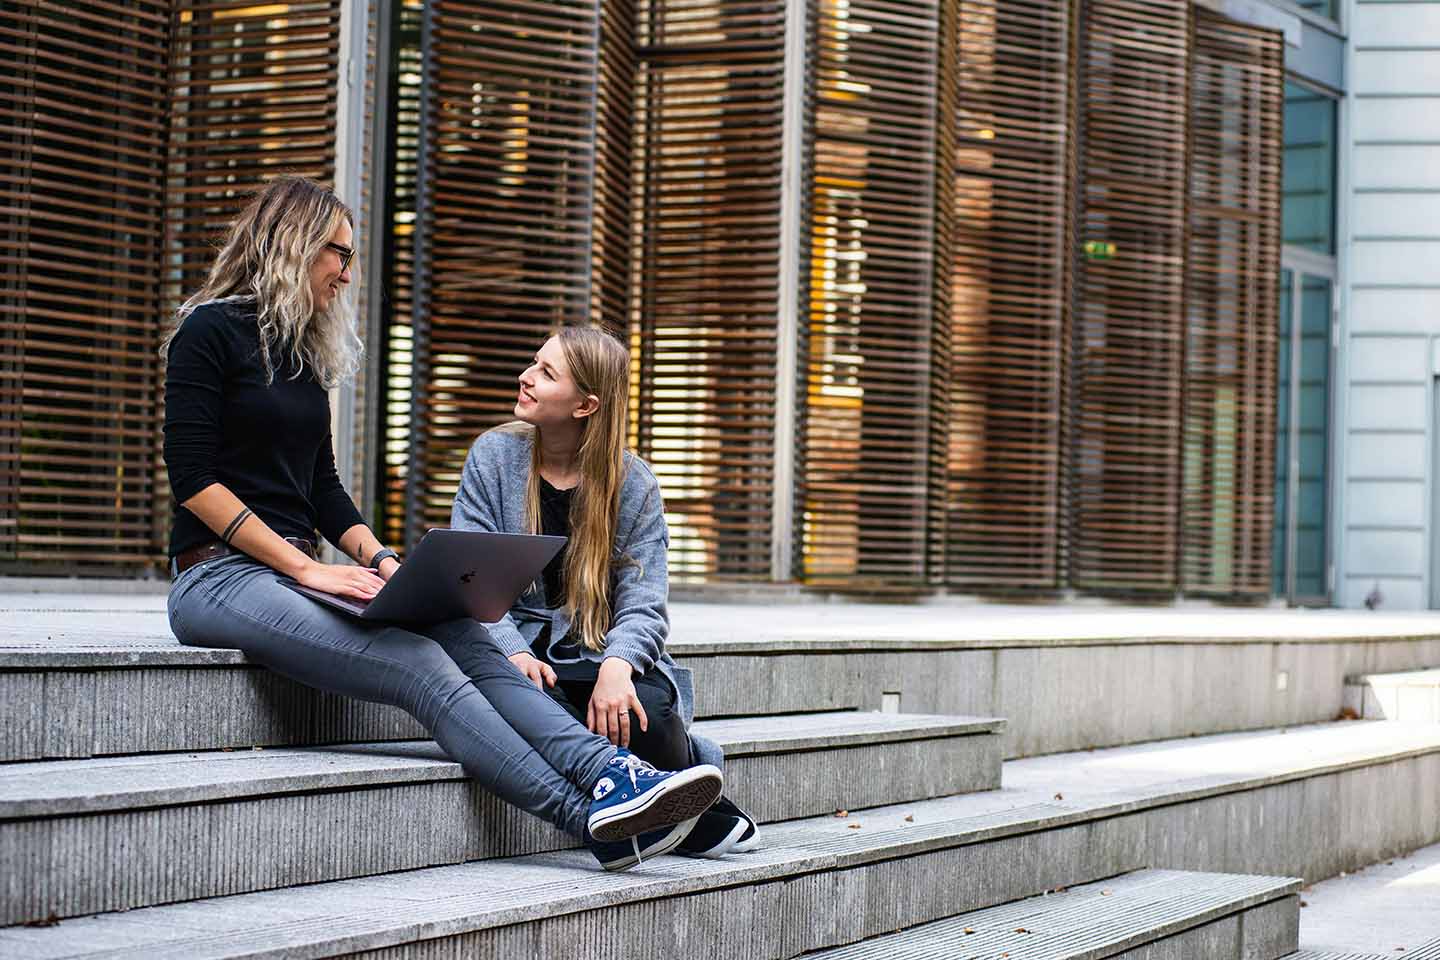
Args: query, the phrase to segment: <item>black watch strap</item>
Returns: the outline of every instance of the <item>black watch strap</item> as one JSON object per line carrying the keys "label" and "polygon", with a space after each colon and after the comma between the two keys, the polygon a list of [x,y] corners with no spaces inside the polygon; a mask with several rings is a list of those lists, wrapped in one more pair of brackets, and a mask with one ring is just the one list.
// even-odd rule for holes
{"label": "black watch strap", "polygon": [[387,548],[382,548],[371,557],[368,566],[373,569],[378,568],[378,565],[386,559],[394,559],[398,562],[400,562],[398,554],[393,549]]}

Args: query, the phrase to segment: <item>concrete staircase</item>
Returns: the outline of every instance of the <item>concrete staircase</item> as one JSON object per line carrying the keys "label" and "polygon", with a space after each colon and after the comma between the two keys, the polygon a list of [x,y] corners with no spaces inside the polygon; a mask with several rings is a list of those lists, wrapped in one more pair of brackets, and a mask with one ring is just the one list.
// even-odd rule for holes
{"label": "concrete staircase", "polygon": [[[605,874],[563,834],[484,795],[408,719],[392,711],[313,694],[247,665],[231,651],[186,650],[156,631],[108,632],[92,618],[92,640],[38,622],[0,640],[0,957],[127,957],[626,958],[950,957],[1280,959],[1297,951],[1299,879],[1318,880],[1440,839],[1440,725],[1334,723],[1003,759],[1030,735],[1012,731],[1035,720],[855,710],[858,691],[924,702],[896,673],[902,654],[842,659],[849,645],[787,652],[781,663],[728,651],[704,671],[723,688],[702,701],[701,728],[727,748],[727,792],[767,824],[761,851],[716,862],[663,857],[620,875]],[[804,657],[824,658],[804,689],[775,678],[803,676]],[[736,702],[760,709],[726,716]]]}

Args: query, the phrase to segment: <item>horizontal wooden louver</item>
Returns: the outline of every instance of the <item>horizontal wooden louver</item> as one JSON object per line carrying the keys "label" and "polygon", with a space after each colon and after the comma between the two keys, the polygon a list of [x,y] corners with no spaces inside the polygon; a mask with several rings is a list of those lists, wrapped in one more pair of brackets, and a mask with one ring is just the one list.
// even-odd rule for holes
{"label": "horizontal wooden louver", "polygon": [[163,219],[167,46],[170,32],[169,3],[138,0],[123,5],[76,0],[68,3],[12,2],[0,18],[0,572],[60,573],[133,571],[157,562],[163,552],[155,520],[161,487],[156,471],[160,415],[158,384],[160,295],[158,269]]}
{"label": "horizontal wooden louver", "polygon": [[902,589],[923,584],[926,575],[930,451],[928,431],[930,353],[934,331],[931,291],[939,15],[936,3],[821,0],[813,22],[815,86],[809,218],[806,228],[810,267],[805,368],[804,441],[799,457],[797,501],[802,512],[803,580],[843,588]]}
{"label": "horizontal wooden louver", "polygon": [[553,324],[586,319],[590,295],[591,192],[598,16],[595,2],[496,2],[437,0],[433,3],[428,80],[424,228],[429,230],[425,263],[428,325],[417,331],[416,348],[425,352],[418,365],[415,431],[424,431],[418,459],[412,460],[411,507],[419,528],[410,530],[411,541],[427,526],[446,525],[465,456],[478,433],[512,418],[519,375]]}
{"label": "horizontal wooden louver", "polygon": [[1058,551],[1063,332],[1070,252],[1067,171],[1070,136],[1070,4],[1064,0],[980,0],[959,4],[957,151],[954,164],[950,366],[944,581],[965,591],[1052,588],[1059,585]]}
{"label": "horizontal wooden louver", "polygon": [[340,0],[278,4],[240,5],[231,0],[176,0],[173,52],[172,120],[166,254],[172,267],[167,276],[167,307],[177,305],[204,279],[214,258],[215,245],[240,205],[264,182],[279,174],[296,174],[330,182],[334,177],[336,91],[338,72]]}
{"label": "horizontal wooden louver", "polygon": [[1187,340],[1184,392],[1184,453],[1181,587],[1186,593],[1263,595],[1269,592],[1274,490],[1277,295],[1284,68],[1282,34],[1234,22],[1196,7],[1195,11],[1190,106],[1190,234],[1186,292]]}
{"label": "horizontal wooden louver", "polygon": [[1070,582],[1077,588],[1101,591],[1174,590],[1178,578],[1181,381],[1183,366],[1183,291],[1186,213],[1186,136],[1190,0],[1088,0],[1081,6],[1079,111],[1081,127],[1077,244],[1114,244],[1113,259],[1103,259],[1105,247],[1079,260],[1071,334],[1069,458]]}
{"label": "horizontal wooden louver", "polygon": [[785,2],[649,1],[638,6],[634,272],[632,281],[638,367],[638,448],[653,466],[664,489],[671,536],[670,571],[678,580],[768,580],[774,503],[774,444],[784,70]]}

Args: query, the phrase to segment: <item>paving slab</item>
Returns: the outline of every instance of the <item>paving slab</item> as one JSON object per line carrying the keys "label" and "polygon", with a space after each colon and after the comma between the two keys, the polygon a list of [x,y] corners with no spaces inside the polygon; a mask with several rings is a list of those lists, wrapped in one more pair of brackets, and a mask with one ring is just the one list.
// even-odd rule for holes
{"label": "paving slab", "polygon": [[1301,895],[1306,904],[1301,913],[1301,946],[1308,950],[1364,953],[1395,957],[1415,958],[1425,949],[1440,957],[1440,845],[1432,845],[1313,885]]}
{"label": "paving slab", "polygon": [[807,960],[927,960],[938,957],[967,958],[1009,957],[1013,960],[1093,960],[1136,956],[1135,951],[1150,947],[1167,955],[1204,957],[1208,960],[1276,960],[1296,946],[1299,907],[1296,893],[1303,884],[1299,879],[1158,870],[1144,870],[1058,892],[969,913],[856,943],[806,954]]}
{"label": "paving slab", "polygon": [[[1281,640],[1310,642],[1440,637],[1440,613],[1286,609],[1114,607],[1091,608],[1073,605],[794,603],[771,604],[672,603],[672,651],[695,655],[785,651],[980,649],[1001,646]],[[75,666],[242,662],[237,653],[179,647],[169,630],[164,597],[0,592],[0,666]]]}

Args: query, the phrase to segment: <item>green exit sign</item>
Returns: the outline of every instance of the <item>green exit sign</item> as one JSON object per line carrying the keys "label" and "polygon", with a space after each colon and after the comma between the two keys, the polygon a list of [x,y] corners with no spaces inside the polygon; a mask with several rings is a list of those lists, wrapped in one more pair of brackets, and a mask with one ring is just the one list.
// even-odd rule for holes
{"label": "green exit sign", "polygon": [[1083,252],[1088,260],[1112,260],[1116,254],[1116,245],[1112,242],[1092,240],[1083,243]]}

